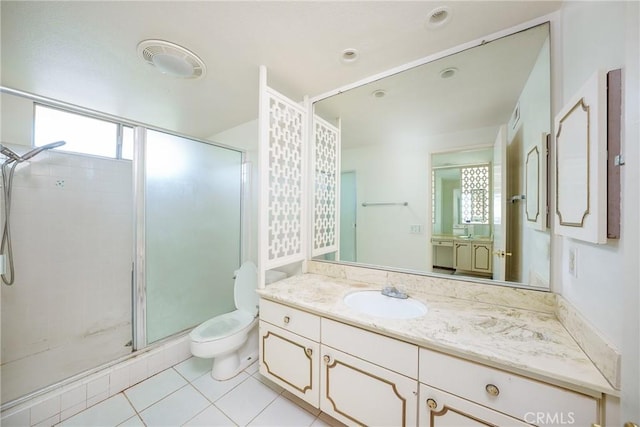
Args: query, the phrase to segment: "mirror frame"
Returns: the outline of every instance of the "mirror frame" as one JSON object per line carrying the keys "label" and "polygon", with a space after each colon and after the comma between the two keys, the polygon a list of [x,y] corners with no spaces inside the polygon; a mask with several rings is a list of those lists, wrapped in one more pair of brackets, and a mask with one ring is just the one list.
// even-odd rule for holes
{"label": "mirror frame", "polygon": [[[532,20],[456,46],[399,66],[327,92],[306,99],[311,118],[315,117],[315,104],[323,100],[342,93],[412,69],[493,41],[545,24],[549,25],[549,40],[551,40],[552,19],[548,14]],[[375,265],[358,262],[340,261],[325,259],[315,259],[311,257],[311,248],[309,254],[308,260],[357,268],[363,268],[375,270],[452,280],[489,285],[546,292],[552,292],[551,285],[546,288],[538,287],[524,283],[489,279],[470,276],[452,276],[424,270],[417,270],[388,266]],[[551,260],[554,249],[552,234],[549,243],[549,256]],[[313,132],[308,132],[308,140],[311,146],[315,144]],[[550,262],[549,281],[553,276],[553,263]],[[313,168],[309,168],[309,181],[313,182]],[[550,68],[550,84],[553,88],[553,74]],[[554,124],[550,116],[550,128],[552,133]],[[313,236],[314,230],[310,229],[310,235]],[[550,235],[552,230],[547,229]],[[518,104],[515,109],[520,109]],[[429,164],[430,170],[433,165]],[[554,61],[551,56],[550,61]]]}

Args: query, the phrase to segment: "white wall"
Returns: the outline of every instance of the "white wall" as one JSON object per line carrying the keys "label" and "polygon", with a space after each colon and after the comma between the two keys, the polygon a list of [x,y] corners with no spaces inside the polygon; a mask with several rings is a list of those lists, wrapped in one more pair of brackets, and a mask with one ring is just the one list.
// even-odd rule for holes
{"label": "white wall", "polygon": [[[525,172],[526,155],[532,147],[540,144],[542,133],[551,133],[551,120],[550,101],[551,93],[549,72],[550,68],[550,45],[548,40],[542,47],[535,64],[519,98],[520,112],[520,119],[515,130],[508,126],[509,154],[515,154],[515,171],[518,175],[519,188],[511,190],[507,197],[517,194],[524,194]],[[521,202],[514,205],[509,204],[507,209],[516,210],[519,217],[516,222],[518,226],[516,247],[511,249],[514,253],[513,260],[518,263],[514,270],[518,272],[518,277],[512,277],[510,280],[548,287],[550,278],[550,231],[538,231],[528,224],[525,211],[525,202]],[[519,144],[518,148],[513,146]]]}
{"label": "white wall", "polygon": [[[430,193],[430,169],[429,154],[426,149],[370,147],[342,151],[342,171],[356,171],[357,199],[357,262],[422,270],[431,269],[429,254],[427,252],[427,237],[431,231],[431,222],[427,220],[427,197]],[[375,206],[363,207],[362,202],[408,202],[408,206]],[[418,234],[410,234],[410,225],[420,225],[423,231]]]}
{"label": "white wall", "polygon": [[[557,34],[554,44],[561,57],[555,57],[554,74],[559,84],[556,88],[556,95],[561,94],[553,110],[557,111],[584,83],[597,69],[609,69],[625,67],[625,20],[626,6],[624,2],[569,2],[563,7],[561,21],[561,34]],[[561,285],[560,292],[591,320],[595,326],[618,348],[622,345],[622,326],[617,308],[621,307],[624,301],[623,270],[624,247],[629,245],[624,234],[620,240],[611,240],[605,245],[595,245],[568,238],[558,238],[560,245],[555,246],[556,251],[554,257],[559,268],[556,274],[555,281]],[[568,272],[568,252],[571,247],[577,252],[577,277],[570,276]],[[629,168],[622,168],[623,175]]]}
{"label": "white wall", "polygon": [[245,203],[244,207],[243,230],[243,251],[242,261],[250,260],[257,264],[258,262],[258,228],[259,178],[258,142],[259,138],[258,121],[256,119],[214,135],[206,139],[222,144],[234,147],[245,151],[245,160],[247,167],[247,171],[243,203]]}
{"label": "white wall", "polygon": [[630,421],[640,425],[640,339],[639,335],[640,327],[640,240],[639,214],[640,210],[640,172],[638,167],[640,163],[640,148],[638,142],[640,138],[640,65],[638,56],[640,51],[640,4],[636,2],[627,5],[626,16],[626,61],[624,75],[625,92],[624,96],[625,108],[623,118],[625,125],[623,129],[625,142],[624,151],[629,167],[624,171],[623,198],[625,207],[623,213],[623,230],[626,236],[624,243],[624,290],[623,321],[622,368],[622,422]]}

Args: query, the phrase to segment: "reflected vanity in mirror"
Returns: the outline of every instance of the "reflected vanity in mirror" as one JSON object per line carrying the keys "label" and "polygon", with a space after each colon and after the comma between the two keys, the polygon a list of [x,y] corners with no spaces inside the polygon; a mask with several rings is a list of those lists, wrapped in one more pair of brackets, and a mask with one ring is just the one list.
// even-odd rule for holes
{"label": "reflected vanity in mirror", "polygon": [[339,249],[314,259],[380,267],[384,269],[453,276],[481,282],[549,289],[550,235],[544,226],[531,227],[532,218],[542,221],[541,209],[546,209],[546,144],[540,136],[551,133],[549,26],[545,23],[456,53],[314,102],[314,114],[339,129],[341,145],[340,156],[340,228]]}

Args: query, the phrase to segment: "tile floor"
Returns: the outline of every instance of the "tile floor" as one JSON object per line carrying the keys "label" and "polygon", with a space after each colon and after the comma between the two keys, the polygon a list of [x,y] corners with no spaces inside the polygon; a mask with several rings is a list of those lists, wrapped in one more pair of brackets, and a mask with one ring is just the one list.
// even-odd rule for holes
{"label": "tile floor", "polygon": [[229,381],[216,381],[210,376],[211,360],[193,357],[173,367],[165,370],[63,421],[58,426],[77,426],[81,427],[102,426],[272,426],[314,427],[342,425],[318,410],[311,407],[259,375],[257,362]]}

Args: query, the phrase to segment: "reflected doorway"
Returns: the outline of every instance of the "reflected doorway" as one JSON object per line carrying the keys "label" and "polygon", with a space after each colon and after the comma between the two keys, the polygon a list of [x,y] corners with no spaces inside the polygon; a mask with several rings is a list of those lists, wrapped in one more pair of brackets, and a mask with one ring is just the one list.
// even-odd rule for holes
{"label": "reflected doorway", "polygon": [[357,262],[357,217],[356,213],[357,209],[357,198],[356,175],[356,171],[347,171],[341,173],[340,195],[340,261]]}

